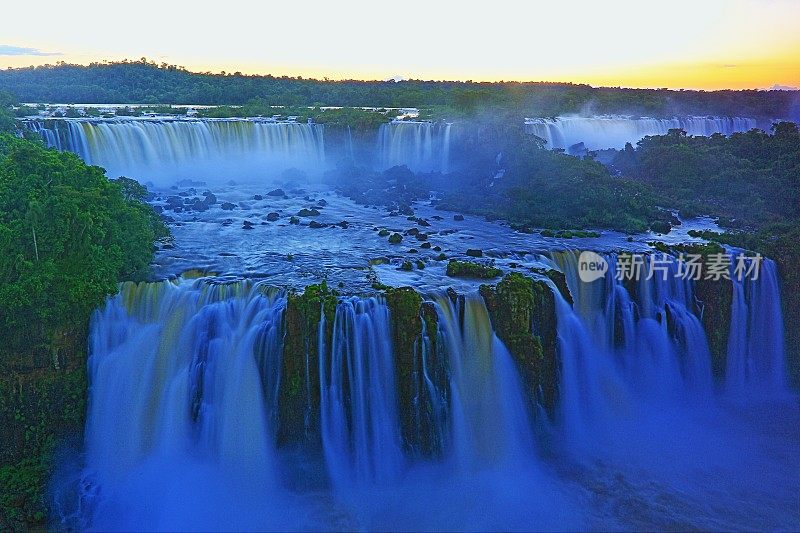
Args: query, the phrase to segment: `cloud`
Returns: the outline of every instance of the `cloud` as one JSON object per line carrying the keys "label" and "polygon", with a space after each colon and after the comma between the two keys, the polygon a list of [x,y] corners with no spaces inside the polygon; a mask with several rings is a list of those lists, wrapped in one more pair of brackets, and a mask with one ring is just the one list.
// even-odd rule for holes
{"label": "cloud", "polygon": [[767,89],[769,90],[792,91],[796,91],[800,90],[800,88],[796,87],[777,84],[776,84],[771,87]]}
{"label": "cloud", "polygon": [[52,56],[61,55],[61,52],[45,52],[36,48],[20,47],[0,44],[0,56]]}

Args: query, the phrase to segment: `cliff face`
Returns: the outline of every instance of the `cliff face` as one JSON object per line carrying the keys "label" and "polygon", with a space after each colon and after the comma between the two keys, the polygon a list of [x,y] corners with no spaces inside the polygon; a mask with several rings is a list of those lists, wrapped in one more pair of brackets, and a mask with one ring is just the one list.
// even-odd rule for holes
{"label": "cliff face", "polygon": [[284,319],[284,351],[281,373],[282,377],[278,397],[278,445],[308,445],[319,446],[319,434],[316,429],[319,423],[320,390],[319,359],[320,340],[330,346],[337,294],[324,284],[308,286],[302,294],[289,293]]}
{"label": "cliff face", "polygon": [[62,334],[51,345],[20,355],[4,354],[0,367],[0,480],[0,530],[22,530],[34,527],[43,527],[48,515],[47,487],[52,469],[54,451],[64,441],[81,442],[84,427],[87,392],[86,361],[86,329]]}
{"label": "cliff face", "polygon": [[516,363],[526,390],[526,396],[531,403],[531,412],[536,412],[533,404],[540,403],[552,416],[558,392],[557,381],[558,369],[556,347],[556,318],[553,293],[548,285],[542,281],[537,281],[517,273],[513,273],[508,275],[494,287],[486,285],[481,287],[481,294],[486,302],[496,333],[509,350]]}
{"label": "cliff face", "polygon": [[788,377],[790,386],[795,390],[800,388],[800,271],[796,261],[778,257],[776,259],[780,275],[786,349],[787,367]]}
{"label": "cliff face", "polygon": [[[47,484],[52,471],[54,450],[65,441],[82,442],[87,396],[87,329],[59,336],[50,347],[15,356],[5,356],[0,367],[0,488],[0,530],[16,530],[43,526],[48,516]],[[385,289],[383,293],[391,318],[391,342],[394,358],[400,431],[405,452],[413,456],[436,457],[443,449],[442,437],[437,430],[437,406],[450,397],[447,347],[441,336],[437,307],[451,301],[458,310],[464,297],[450,291],[437,302],[428,300],[411,287]],[[531,414],[543,412],[552,419],[557,411],[560,369],[554,290],[559,290],[568,303],[571,299],[563,274],[547,270],[532,278],[516,272],[507,275],[494,285],[483,285],[479,288],[494,332],[507,347],[518,369]],[[320,354],[331,347],[338,295],[324,284],[308,286],[302,293],[288,293],[282,321],[283,345],[277,411],[277,446],[319,449],[320,445]],[[731,319],[732,282],[700,280],[694,286],[697,310],[709,342],[713,374],[718,381],[724,379]],[[791,383],[796,387],[799,381],[800,276],[782,263],[782,286],[788,365]],[[441,392],[441,398],[431,398],[431,388]]]}
{"label": "cliff face", "polygon": [[731,282],[724,280],[719,281],[705,280],[699,280],[695,285],[695,295],[698,302],[698,309],[709,344],[712,360],[712,371],[716,380],[724,378],[726,364],[728,339],[730,331],[731,309],[733,292]]}

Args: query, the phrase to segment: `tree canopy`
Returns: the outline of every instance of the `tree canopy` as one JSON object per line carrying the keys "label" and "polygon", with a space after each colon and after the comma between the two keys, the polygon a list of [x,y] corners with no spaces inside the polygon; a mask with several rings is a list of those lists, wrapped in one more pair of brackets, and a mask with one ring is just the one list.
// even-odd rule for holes
{"label": "tree canopy", "polygon": [[127,182],[108,181],[101,168],[86,166],[76,155],[46,149],[38,143],[2,134],[0,138],[0,333],[2,349],[9,352],[23,346],[28,348],[51,341],[54,335],[83,326],[91,312],[110,294],[115,293],[118,280],[144,276],[152,258],[154,240],[168,231],[149,206],[142,202],[135,188],[133,194],[122,194],[131,187]]}
{"label": "tree canopy", "polygon": [[256,99],[274,106],[354,106],[444,108],[453,113],[472,113],[499,108],[513,110],[521,115],[548,116],[571,113],[626,113],[653,116],[702,115],[746,116],[770,118],[787,118],[800,115],[798,91],[758,91],[754,90],[694,91],[655,89],[597,88],[582,84],[539,82],[405,81],[317,80],[297,77],[219,73],[195,73],[178,66],[163,63],[159,65],[142,58],[138,61],[96,63],[86,66],[65,63],[0,71],[0,90],[9,90],[25,102],[126,103],[240,105]]}
{"label": "tree canopy", "polygon": [[635,149],[630,145],[616,156],[614,164],[623,174],[648,184],[660,193],[672,206],[679,207],[687,214],[711,214],[723,217],[723,223],[739,227],[758,228],[774,223],[800,220],[800,134],[795,123],[783,122],[775,125],[772,134],[757,130],[725,136],[717,134],[709,137],[691,136],[680,130],[671,130],[668,135],[648,137],[639,142]]}

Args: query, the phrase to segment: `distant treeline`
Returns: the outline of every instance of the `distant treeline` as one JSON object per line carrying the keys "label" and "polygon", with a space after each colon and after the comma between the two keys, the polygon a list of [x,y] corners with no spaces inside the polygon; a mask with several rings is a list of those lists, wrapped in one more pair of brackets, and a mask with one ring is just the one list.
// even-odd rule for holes
{"label": "distant treeline", "polygon": [[501,108],[530,116],[552,116],[571,113],[621,113],[652,116],[699,115],[747,116],[769,118],[795,118],[800,116],[800,91],[680,91],[661,89],[594,88],[583,84],[537,82],[512,82],[394,81],[323,80],[230,73],[193,73],[179,66],[149,62],[143,60],[92,64],[88,66],[60,64],[0,71],[0,90],[10,91],[22,102],[93,103],[154,103],[169,104],[242,105],[256,99],[275,105],[300,106],[360,106],[437,108],[444,113],[471,114],[481,110]]}

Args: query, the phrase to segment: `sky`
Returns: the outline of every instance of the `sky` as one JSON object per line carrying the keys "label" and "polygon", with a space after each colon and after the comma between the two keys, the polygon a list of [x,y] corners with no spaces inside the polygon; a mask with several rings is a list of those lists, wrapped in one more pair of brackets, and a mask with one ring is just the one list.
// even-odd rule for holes
{"label": "sky", "polygon": [[406,0],[402,1],[346,0],[320,2],[305,0],[260,1],[227,0],[223,2],[146,0],[115,5],[107,0],[41,1],[34,3],[7,1],[0,12],[0,68],[50,64],[60,61],[84,64],[94,61],[147,58],[154,61],[180,65],[194,71],[237,72],[339,79],[385,79],[397,76],[414,79],[568,81],[608,86],[718,89],[733,88],[800,87],[800,0],[611,0],[493,1]]}

